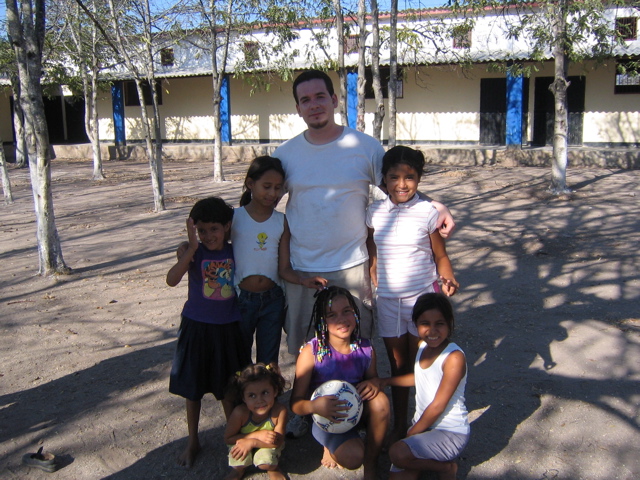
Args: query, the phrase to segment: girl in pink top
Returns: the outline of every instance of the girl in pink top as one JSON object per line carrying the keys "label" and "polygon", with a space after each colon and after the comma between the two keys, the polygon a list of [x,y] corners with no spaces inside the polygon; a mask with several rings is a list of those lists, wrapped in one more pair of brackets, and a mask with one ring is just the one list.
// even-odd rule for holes
{"label": "girl in pink top", "polygon": [[[442,290],[448,296],[454,295],[458,287],[443,239],[437,229],[438,212],[428,199],[417,191],[425,164],[424,155],[420,151],[404,146],[396,146],[384,154],[382,170],[383,183],[388,193],[388,198],[373,203],[367,208],[368,242],[372,282],[376,285],[376,305],[378,317],[378,333],[384,340],[393,376],[409,372],[417,350],[418,340],[417,331],[411,319],[411,310],[420,294]],[[392,391],[394,419],[393,441],[403,437],[407,424],[409,389],[394,387]]]}

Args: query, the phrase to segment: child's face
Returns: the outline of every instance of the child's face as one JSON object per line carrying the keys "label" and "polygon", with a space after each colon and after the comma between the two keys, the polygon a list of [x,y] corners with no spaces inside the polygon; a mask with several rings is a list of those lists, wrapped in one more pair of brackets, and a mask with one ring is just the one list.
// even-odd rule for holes
{"label": "child's face", "polygon": [[431,348],[436,348],[442,345],[443,342],[447,341],[450,334],[450,329],[446,320],[440,311],[436,309],[431,309],[424,312],[417,318],[416,325],[419,338],[425,342]]}
{"label": "child's face", "polygon": [[420,180],[420,176],[414,168],[405,164],[397,164],[389,169],[385,175],[384,179],[391,201],[395,204],[405,203],[413,198],[417,191]]}
{"label": "child's face", "polygon": [[325,317],[329,335],[341,339],[350,340],[351,336],[356,326],[355,311],[345,296],[340,295],[333,298],[327,307]]}
{"label": "child's face", "polygon": [[272,408],[275,402],[276,396],[274,387],[268,379],[248,383],[245,388],[243,394],[243,401],[251,412],[257,415],[263,416],[268,414]]}
{"label": "child's face", "polygon": [[247,188],[251,190],[251,203],[255,202],[261,206],[272,209],[276,207],[277,204],[283,195],[283,186],[284,180],[281,174],[274,170],[270,170],[266,172],[257,180],[247,179]]}
{"label": "child's face", "polygon": [[200,242],[209,250],[215,251],[216,250],[222,250],[225,244],[227,232],[229,231],[230,223],[225,225],[215,222],[207,222],[197,221],[195,224]]}

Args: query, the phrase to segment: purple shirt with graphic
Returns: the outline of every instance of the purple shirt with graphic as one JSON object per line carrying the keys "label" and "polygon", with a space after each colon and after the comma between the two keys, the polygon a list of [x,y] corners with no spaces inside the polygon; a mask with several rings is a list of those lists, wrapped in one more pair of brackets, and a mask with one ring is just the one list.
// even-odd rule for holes
{"label": "purple shirt with graphic", "polygon": [[183,308],[182,315],[196,321],[214,324],[225,324],[239,321],[241,317],[237,304],[237,299],[233,283],[235,266],[232,245],[226,244],[221,250],[211,251],[200,244],[188,271],[188,298]]}

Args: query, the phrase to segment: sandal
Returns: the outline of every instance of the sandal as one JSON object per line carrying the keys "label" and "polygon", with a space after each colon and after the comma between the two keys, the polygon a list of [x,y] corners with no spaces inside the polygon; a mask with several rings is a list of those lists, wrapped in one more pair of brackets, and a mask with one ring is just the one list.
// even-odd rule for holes
{"label": "sandal", "polygon": [[28,453],[22,456],[22,463],[30,467],[37,468],[44,471],[49,472],[53,472],[57,470],[57,465],[55,462],[55,456],[51,453],[42,453],[43,447],[41,446],[36,454]]}

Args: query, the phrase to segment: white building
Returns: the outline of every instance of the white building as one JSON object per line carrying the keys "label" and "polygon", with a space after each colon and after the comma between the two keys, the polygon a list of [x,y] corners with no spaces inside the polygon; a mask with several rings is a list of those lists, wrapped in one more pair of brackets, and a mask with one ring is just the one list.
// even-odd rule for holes
{"label": "white building", "polygon": [[[553,61],[549,53],[546,61],[531,61],[531,45],[526,39],[510,40],[506,31],[516,12],[487,13],[475,19],[470,28],[444,10],[432,9],[421,13],[401,16],[398,28],[426,34],[413,50],[400,42],[399,60],[402,74],[398,102],[397,139],[398,143],[497,145],[511,144],[542,145],[551,143],[553,119],[553,97],[548,88],[553,78]],[[298,38],[286,47],[273,49],[268,56],[256,46],[276,41],[267,32],[258,30],[232,41],[225,96],[223,141],[234,143],[276,143],[290,138],[306,128],[296,111],[290,81],[284,82],[268,72],[276,61],[284,61],[289,54],[291,68],[302,69],[325,62],[325,54],[315,42],[312,30],[304,28],[297,30]],[[625,26],[628,40],[602,64],[591,61],[571,65],[569,71],[570,144],[600,146],[640,146],[640,77],[617,75],[617,63],[640,57],[640,42],[637,37],[637,11],[633,9],[613,9],[608,12],[612,28],[619,23]],[[158,56],[156,72],[162,87],[160,114],[163,140],[170,142],[209,142],[213,140],[211,68],[207,57],[185,43],[164,47]],[[103,96],[99,104],[101,141],[109,143],[141,141],[140,110],[132,80],[121,80]],[[525,67],[535,66],[537,70],[525,78],[510,77],[492,65],[514,61]],[[262,78],[270,89],[253,92],[249,82],[234,73],[239,64],[247,72]],[[68,132],[77,130],[77,118],[66,113],[67,121],[71,116],[76,125],[52,136],[52,142],[69,141]],[[0,95],[0,119],[10,119],[9,97]],[[372,98],[366,100],[366,129],[371,134],[374,103]],[[336,32],[330,32],[328,55],[337,57]],[[0,134],[5,141],[12,139],[10,123],[2,120]],[[358,54],[356,48],[346,55],[346,64],[355,69]],[[382,50],[381,65],[389,66],[389,50]],[[355,106],[355,92],[350,88],[347,103]],[[457,35],[450,34],[451,25],[460,25]],[[354,36],[347,39],[347,50],[355,45]],[[383,139],[387,138],[387,115],[383,129]],[[58,101],[66,112],[70,102]],[[337,89],[337,74],[330,72]],[[320,23],[313,28],[320,31],[325,27]],[[428,39],[426,33],[439,30]],[[350,123],[355,122],[355,115],[350,114]],[[380,20],[388,25],[388,16]],[[352,72],[350,82],[356,79]]]}

